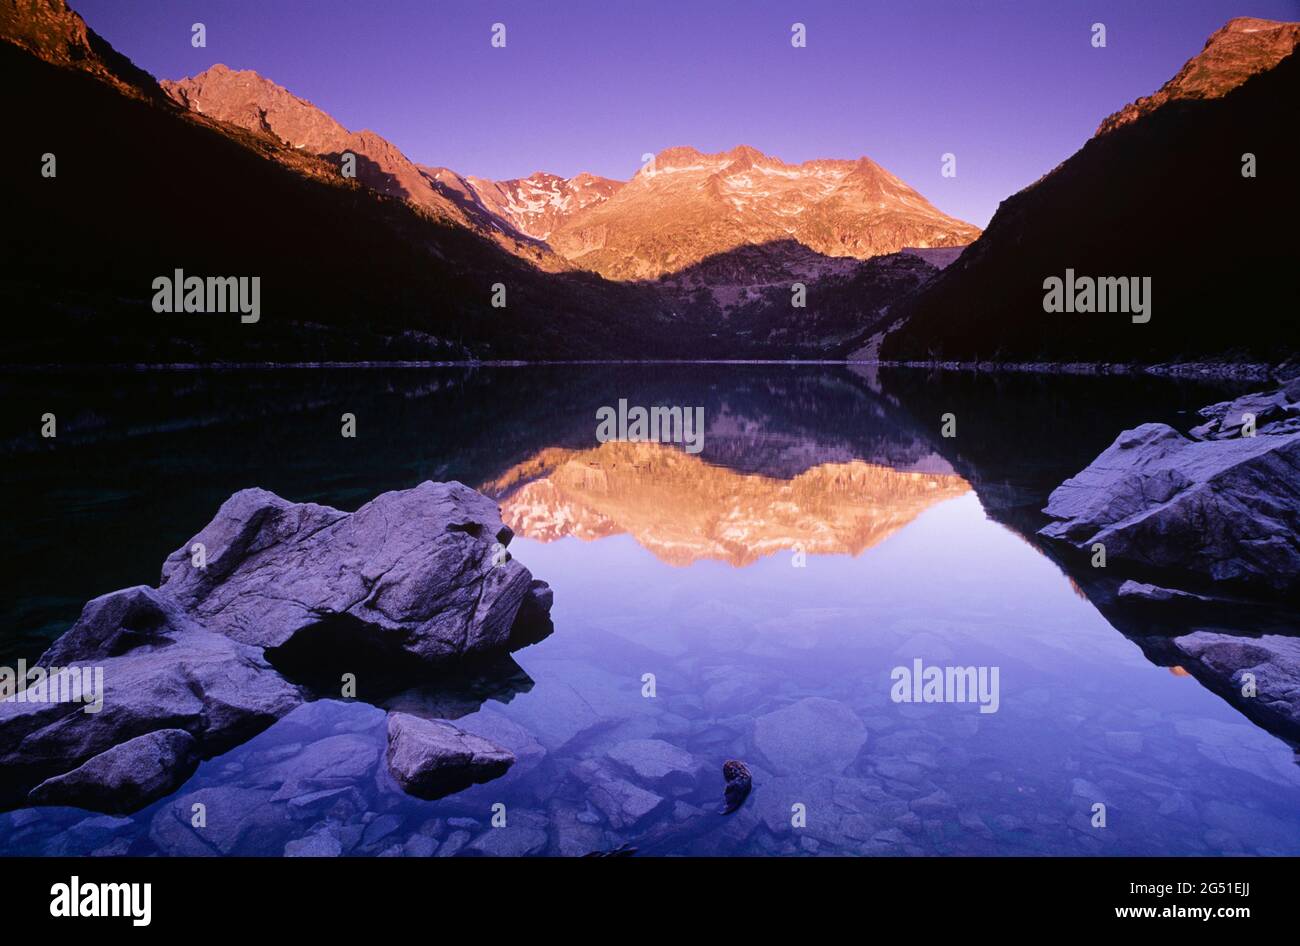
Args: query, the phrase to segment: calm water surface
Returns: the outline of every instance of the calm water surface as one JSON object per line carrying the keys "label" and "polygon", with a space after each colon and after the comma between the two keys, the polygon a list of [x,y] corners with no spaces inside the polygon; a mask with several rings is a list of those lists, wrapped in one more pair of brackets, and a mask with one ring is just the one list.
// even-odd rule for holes
{"label": "calm water surface", "polygon": [[[324,694],[240,747],[206,762],[176,794],[124,819],[59,808],[0,814],[0,853],[465,855],[580,854],[631,845],[643,854],[1300,854],[1300,773],[1292,750],[1177,668],[1160,666],[1108,621],[1069,575],[1031,540],[1046,493],[1111,442],[1121,429],[1152,419],[1190,427],[1194,409],[1240,390],[1151,380],[883,374],[815,366],[663,366],[18,376],[7,383],[4,437],[4,581],[0,660],[32,659],[74,620],[85,599],[136,583],[156,584],[163,557],[200,529],[233,490],[253,485],[351,510],[380,492],[453,477],[496,496],[517,535],[511,552],[555,589],[554,634],[490,675],[348,702]],[[505,777],[431,803],[404,796],[383,770],[385,708],[448,718],[513,750],[519,761]],[[671,445],[596,443],[595,410],[618,402],[705,407],[705,451],[694,457]],[[891,701],[891,669],[924,664],[998,667],[999,709],[986,714],[974,703],[902,704]],[[756,787],[740,812],[720,817],[723,760],[747,761]],[[43,411],[58,413],[60,436],[53,447],[32,437]],[[339,437],[339,415],[356,413],[359,438]],[[938,436],[943,412],[957,415],[958,437]],[[209,828],[190,829],[194,803],[206,805]],[[490,827],[494,805],[505,805],[506,827]],[[1105,804],[1106,827],[1091,824],[1096,804]]]}

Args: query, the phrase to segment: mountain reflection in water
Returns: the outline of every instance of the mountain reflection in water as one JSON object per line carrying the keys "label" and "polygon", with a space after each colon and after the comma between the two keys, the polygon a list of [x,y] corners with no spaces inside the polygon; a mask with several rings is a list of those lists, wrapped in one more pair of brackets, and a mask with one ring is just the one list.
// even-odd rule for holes
{"label": "mountain reflection in water", "polygon": [[906,471],[859,461],[818,464],[788,479],[740,473],[704,462],[668,444],[609,442],[587,451],[548,450],[481,488],[500,498],[503,520],[519,535],[546,542],[569,536],[591,540],[626,532],[663,562],[681,567],[703,559],[717,559],[741,567],[782,551],[856,556],[888,538],[934,504],[969,492],[969,484],[954,474]]}

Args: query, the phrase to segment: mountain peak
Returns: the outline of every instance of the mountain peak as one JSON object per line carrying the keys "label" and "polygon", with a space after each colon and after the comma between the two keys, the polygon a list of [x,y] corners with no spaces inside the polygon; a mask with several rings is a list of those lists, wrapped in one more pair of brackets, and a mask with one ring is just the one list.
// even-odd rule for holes
{"label": "mountain peak", "polygon": [[335,153],[344,149],[338,146],[350,133],[325,112],[277,83],[252,70],[234,70],[221,63],[217,63],[193,76],[174,81],[165,79],[160,85],[173,100],[192,110],[255,132],[268,133],[294,148],[317,154]]}
{"label": "mountain peak", "polygon": [[767,155],[752,147],[747,145],[741,144],[722,155],[731,161],[755,161],[770,160]]}
{"label": "mountain peak", "polygon": [[710,165],[722,166],[730,164],[744,164],[757,162],[782,164],[782,162],[748,145],[740,144],[726,151],[711,153],[706,153],[690,146],[675,146],[664,149],[657,154],[654,162],[656,169],[698,168]]}
{"label": "mountain peak", "polygon": [[1212,43],[1214,36],[1229,32],[1255,32],[1279,29],[1293,24],[1282,21],[1267,20],[1259,18],[1242,16],[1230,19],[1225,25],[1210,38]]}
{"label": "mountain peak", "polygon": [[656,170],[697,166],[706,163],[711,156],[703,153],[691,146],[674,146],[662,150],[655,155],[653,163]]}
{"label": "mountain peak", "polygon": [[1300,41],[1300,23],[1276,21],[1249,17],[1238,17],[1230,20],[1208,38],[1201,52],[1186,62],[1177,74],[1152,95],[1140,98],[1102,121],[1095,134],[1099,136],[1130,123],[1172,101],[1217,99],[1227,94],[1255,75],[1270,70],[1295,50]]}
{"label": "mountain peak", "polygon": [[497,181],[471,177],[467,178],[478,200],[488,211],[507,222],[521,233],[539,240],[548,240],[552,233],[577,213],[607,200],[622,187],[625,183],[584,172],[567,179],[548,171],[536,171],[526,177]]}

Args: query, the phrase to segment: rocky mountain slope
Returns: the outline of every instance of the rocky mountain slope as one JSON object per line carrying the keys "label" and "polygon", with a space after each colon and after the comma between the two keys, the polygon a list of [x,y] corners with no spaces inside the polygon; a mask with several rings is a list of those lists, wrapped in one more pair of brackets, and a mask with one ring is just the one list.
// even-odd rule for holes
{"label": "rocky mountain slope", "polygon": [[[662,328],[660,303],[650,292],[581,273],[546,273],[454,215],[454,202],[440,208],[388,197],[342,176],[337,163],[301,148],[292,105],[274,115],[284,135],[246,128],[179,105],[92,32],[61,0],[21,0],[4,6],[0,72],[11,87],[41,90],[39,95],[17,96],[6,116],[11,139],[31,146],[6,152],[6,180],[28,182],[10,189],[0,263],[0,302],[25,317],[8,320],[4,362],[168,362],[482,358],[607,357],[615,355],[671,355],[692,343],[690,327]],[[241,325],[237,316],[213,314],[161,315],[151,311],[152,281],[179,268],[189,275],[259,277],[262,316],[256,325]],[[41,180],[33,151],[57,156],[58,176]],[[492,285],[508,288],[507,307],[491,307]]]}
{"label": "rocky mountain slope", "polygon": [[[882,342],[881,357],[900,360],[1157,362],[1219,358],[1280,362],[1300,348],[1300,330],[1293,319],[1278,317],[1294,298],[1293,274],[1300,262],[1294,222],[1300,215],[1300,193],[1288,168],[1300,138],[1290,114],[1300,94],[1300,59],[1293,52],[1269,69],[1263,65],[1296,38],[1295,24],[1280,24],[1262,40],[1271,52],[1262,59],[1241,25],[1263,21],[1233,21],[1160,94],[1117,114],[1082,149],[1041,180],[1003,202],[984,234],[954,263],[898,310],[908,319]],[[1045,279],[1065,277],[1067,269],[1086,277],[1151,277],[1150,321],[1136,325],[1130,312],[1051,313],[1044,311]],[[1255,177],[1243,175],[1247,154],[1255,156]],[[1244,48],[1247,58],[1231,69],[1225,61]]]}
{"label": "rocky mountain slope", "polygon": [[162,91],[150,75],[136,66],[90,29],[81,18],[70,10],[62,0],[6,0],[0,7],[0,38],[51,64],[85,72],[108,83],[125,94],[157,101],[163,99]]}
{"label": "rocky mountain slope", "polygon": [[583,211],[607,201],[624,186],[624,182],[585,173],[567,179],[539,170],[526,178],[501,181],[492,181],[475,177],[466,178],[478,200],[497,217],[507,221],[521,232],[542,241],[548,241],[554,232]]}
{"label": "rocky mountain slope", "polygon": [[1103,120],[1096,133],[1100,135],[1130,123],[1175,100],[1204,100],[1221,98],[1252,76],[1273,68],[1294,51],[1300,39],[1300,23],[1287,23],[1238,16],[1209,37],[1203,50],[1184,65],[1176,75],[1151,96],[1144,96]]}
{"label": "rocky mountain slope", "polygon": [[[710,321],[725,327],[733,350],[739,355],[778,352],[833,358],[845,357],[861,347],[866,338],[892,321],[889,312],[893,306],[933,278],[942,268],[922,258],[924,251],[911,248],[865,260],[819,257],[790,240],[754,247],[746,247],[704,265],[720,269],[724,259],[727,271],[707,280],[698,280],[695,267],[655,284],[657,291],[671,303],[673,311],[701,312],[716,304],[716,314]],[[791,286],[799,280],[807,286],[804,308],[793,307]]]}
{"label": "rocky mountain slope", "polygon": [[320,156],[338,167],[345,153],[357,155],[356,179],[381,194],[408,200],[445,220],[470,228],[515,254],[552,270],[566,267],[515,225],[508,215],[499,214],[475,198],[466,199],[464,180],[446,170],[415,165],[393,144],[371,130],[351,132],[322,110],[252,70],[232,70],[218,63],[202,73],[177,81],[164,80],[159,84],[170,97],[185,108],[271,138],[286,147]]}
{"label": "rocky mountain slope", "polygon": [[548,269],[568,268],[543,245],[554,229],[581,210],[608,199],[624,183],[583,173],[569,180],[541,171],[522,179],[495,181],[462,175],[449,168],[417,165],[389,141],[371,130],[349,131],[328,113],[253,70],[234,70],[218,63],[199,74],[176,81],[164,80],[159,84],[169,97],[187,109],[271,138],[289,148],[318,155],[337,165],[345,152],[357,155],[357,180],[382,194],[410,201],[447,220],[451,220],[496,240],[505,248]]}

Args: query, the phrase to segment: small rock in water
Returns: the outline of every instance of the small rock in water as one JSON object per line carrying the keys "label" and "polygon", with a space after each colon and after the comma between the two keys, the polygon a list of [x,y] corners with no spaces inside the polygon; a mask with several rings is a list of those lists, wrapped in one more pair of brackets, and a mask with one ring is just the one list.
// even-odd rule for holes
{"label": "small rock in water", "polygon": [[442,720],[426,720],[403,713],[391,713],[388,719],[388,740],[387,759],[389,771],[406,792],[420,798],[434,799],[502,776],[515,761],[514,755],[505,749]]}
{"label": "small rock in water", "polygon": [[28,799],[32,804],[76,806],[98,811],[116,813],[132,811],[173,791],[187,780],[198,765],[195,740],[187,731],[179,729],[162,729],[129,739],[102,752],[71,771],[42,782],[29,793]]}
{"label": "small rock in water", "polygon": [[752,786],[752,776],[747,766],[739,760],[729,760],[723,764],[723,775],[726,782],[724,790],[724,802],[719,811],[720,814],[729,814],[737,810],[744,802],[751,792]]}

